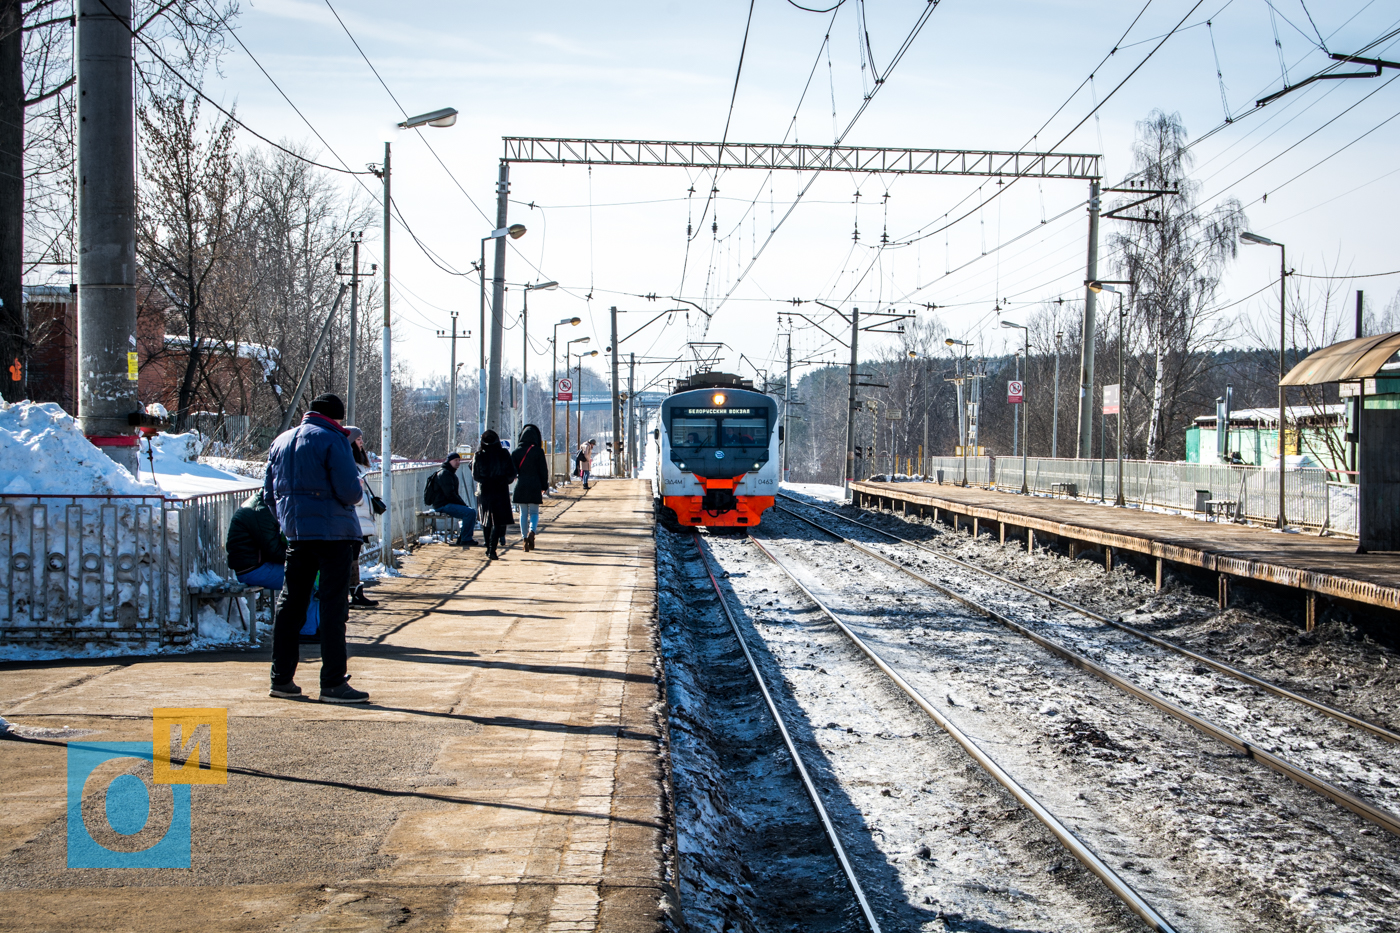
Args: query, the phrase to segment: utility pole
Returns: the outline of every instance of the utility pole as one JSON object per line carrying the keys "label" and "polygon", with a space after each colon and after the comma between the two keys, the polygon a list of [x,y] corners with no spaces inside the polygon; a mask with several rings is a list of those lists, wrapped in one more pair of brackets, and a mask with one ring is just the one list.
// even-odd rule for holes
{"label": "utility pole", "polygon": [[1100,182],[1096,179],[1090,181],[1088,250],[1086,268],[1086,287],[1082,326],[1081,367],[1076,457],[1088,460],[1092,455],[1094,364],[1096,325],[1096,292],[1087,284],[1097,282],[1097,261],[1100,205],[1101,201]]}
{"label": "utility pole", "polygon": [[789,331],[786,358],[786,370],[785,393],[783,415],[783,433],[781,467],[783,481],[789,481],[789,466],[788,447],[790,434],[789,417],[791,405],[792,385],[792,358],[791,331]]}
{"label": "utility pole", "polygon": [[21,0],[0,0],[0,166],[0,388],[0,396],[11,402],[27,397],[28,355],[27,350],[28,336],[22,297],[24,188],[23,155],[24,138],[23,19]]}
{"label": "utility pole", "polygon": [[859,308],[853,308],[850,353],[848,399],[848,419],[845,450],[846,464],[843,481],[843,489],[847,500],[851,499],[850,483],[854,477],[855,465],[855,433],[857,381],[857,362],[859,323]]}
{"label": "utility pole", "polygon": [[[1019,439],[1020,437],[1020,423],[1019,414],[1021,406],[1016,404],[1013,408],[1013,458],[1020,455]],[[1020,372],[1021,358],[1019,351],[1015,355],[1015,379],[1020,382],[1021,378]],[[1022,391],[1024,396],[1024,383]]]}
{"label": "utility pole", "polygon": [[1058,458],[1058,418],[1060,371],[1060,357],[1063,332],[1056,332],[1055,377],[1053,395],[1052,424],[1052,459]]}
{"label": "utility pole", "polygon": [[456,344],[458,339],[470,339],[470,331],[459,335],[457,330],[458,312],[451,312],[451,334],[440,330],[436,333],[439,339],[450,339],[451,343],[449,384],[448,393],[448,414],[447,449],[449,453],[457,449],[457,422],[458,416],[457,393],[457,363]]}
{"label": "utility pole", "polygon": [[[506,249],[505,236],[497,236],[495,244],[495,261],[492,285],[492,308],[487,407],[486,416],[488,429],[499,429],[501,420],[501,368],[503,348],[503,332]],[[509,163],[503,159],[500,163],[497,190],[497,229],[507,229],[509,180]]]}
{"label": "utility pole", "polygon": [[615,477],[619,472],[618,468],[622,438],[621,431],[621,418],[619,390],[617,312],[617,307],[613,305],[610,309],[611,327],[611,398],[612,420],[612,472]]}
{"label": "utility pole", "polygon": [[385,269],[383,279],[383,315],[381,361],[381,497],[387,508],[382,517],[381,558],[386,567],[395,568],[397,564],[393,551],[392,444],[391,278],[391,144],[386,140],[382,170],[383,192],[383,245],[382,258]]}
{"label": "utility pole", "polygon": [[138,409],[137,379],[134,119],[131,0],[79,0],[76,36],[77,77],[78,279],[78,325],[79,417],[82,433],[135,475],[140,447],[127,418]]}
{"label": "utility pole", "polygon": [[359,251],[363,236],[363,231],[351,232],[352,254],[350,318],[347,380],[346,424],[352,425],[356,424],[356,402],[358,359],[358,305]]}
{"label": "utility pole", "polygon": [[627,447],[629,476],[634,476],[637,469],[635,434],[636,424],[635,377],[636,358],[634,351],[630,356],[628,387]]}

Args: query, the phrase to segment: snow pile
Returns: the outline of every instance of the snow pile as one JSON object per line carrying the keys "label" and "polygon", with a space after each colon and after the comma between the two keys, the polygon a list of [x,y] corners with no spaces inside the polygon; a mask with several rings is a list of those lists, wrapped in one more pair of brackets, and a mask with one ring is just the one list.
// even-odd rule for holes
{"label": "snow pile", "polygon": [[55,403],[36,403],[23,401],[11,404],[0,401],[0,495],[79,494],[147,495],[159,493],[153,486],[141,482],[85,438],[73,418]]}
{"label": "snow pile", "polygon": [[845,490],[839,485],[833,485],[810,483],[796,483],[784,482],[780,484],[781,491],[820,501],[837,502],[844,503],[846,499]]}
{"label": "snow pile", "polygon": [[142,443],[138,472],[145,477],[151,477],[154,465],[154,481],[164,492],[180,496],[186,496],[234,490],[253,489],[261,486],[261,478],[231,472],[199,459],[199,454],[205,445],[206,439],[195,431],[183,434],[161,433]]}

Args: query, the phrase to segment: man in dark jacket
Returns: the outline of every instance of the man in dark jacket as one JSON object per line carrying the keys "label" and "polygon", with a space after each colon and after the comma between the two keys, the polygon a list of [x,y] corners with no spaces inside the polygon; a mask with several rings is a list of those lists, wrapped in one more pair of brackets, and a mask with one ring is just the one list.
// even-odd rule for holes
{"label": "man in dark jacket", "polygon": [[[456,543],[460,546],[470,547],[476,544],[473,535],[476,524],[476,508],[464,502],[457,473],[461,460],[460,454],[454,451],[443,461],[442,468],[428,479],[424,492],[424,504],[434,511],[461,519],[461,529]],[[468,495],[475,498],[472,488],[474,481],[469,474],[466,479]]]}
{"label": "man in dark jacket", "polygon": [[298,635],[304,623],[318,573],[322,659],[319,700],[326,703],[367,703],[369,695],[348,685],[345,635],[351,567],[362,532],[355,507],[361,497],[361,484],[347,435],[341,425],[346,410],[340,397],[328,394],[315,398],[299,426],[278,436],[269,451],[263,491],[288,540],[285,586],[273,625],[272,697],[300,697],[303,691],[292,681],[299,661]]}
{"label": "man in dark jacket", "polygon": [[242,584],[280,591],[284,584],[284,566],[286,558],[286,543],[275,516],[265,503],[262,491],[257,491],[234,512],[226,537],[226,552],[229,566]]}

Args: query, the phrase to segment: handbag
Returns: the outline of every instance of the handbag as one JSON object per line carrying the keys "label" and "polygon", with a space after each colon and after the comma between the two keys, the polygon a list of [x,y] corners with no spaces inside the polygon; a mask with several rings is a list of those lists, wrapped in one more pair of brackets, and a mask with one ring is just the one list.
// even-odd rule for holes
{"label": "handbag", "polygon": [[371,507],[375,515],[383,515],[387,510],[387,506],[379,496],[371,494]]}

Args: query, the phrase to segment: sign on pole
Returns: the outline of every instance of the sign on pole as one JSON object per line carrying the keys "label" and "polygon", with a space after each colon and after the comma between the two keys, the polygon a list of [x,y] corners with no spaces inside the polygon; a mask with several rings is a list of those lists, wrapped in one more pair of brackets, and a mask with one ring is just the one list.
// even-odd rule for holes
{"label": "sign on pole", "polygon": [[1112,384],[1103,386],[1103,399],[1102,414],[1118,414],[1120,410],[1120,388],[1118,384]]}
{"label": "sign on pole", "polygon": [[1023,382],[1018,380],[1013,380],[1008,382],[1008,394],[1007,398],[1009,404],[1022,404],[1024,397],[1024,391]]}
{"label": "sign on pole", "polygon": [[886,421],[901,421],[903,417],[903,411],[900,409],[887,409],[885,415]]}
{"label": "sign on pole", "polygon": [[556,400],[561,401],[572,401],[573,397],[573,383],[571,378],[560,378],[556,385]]}

